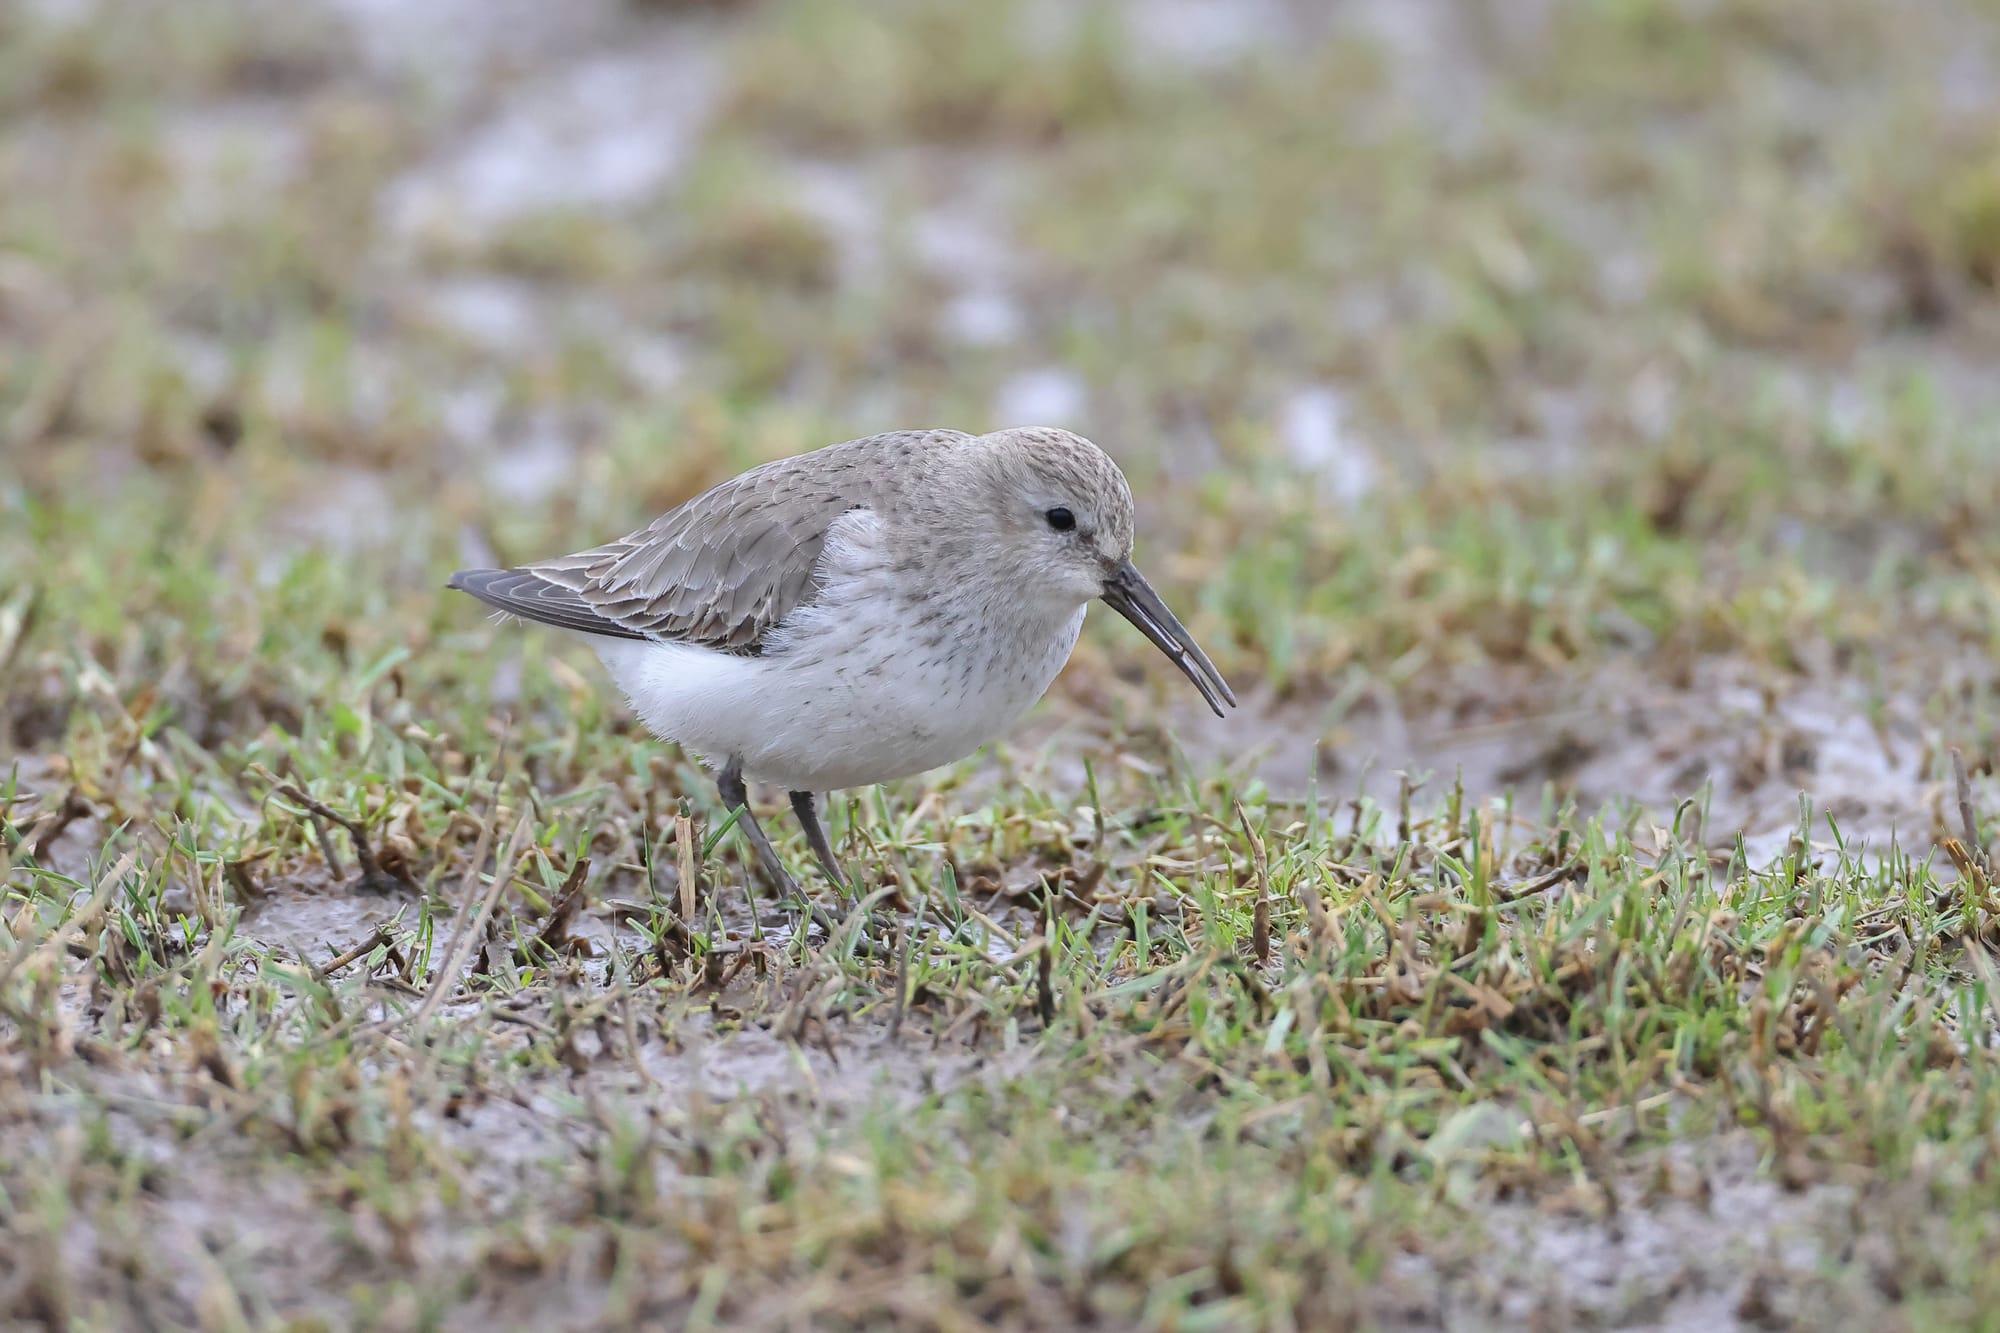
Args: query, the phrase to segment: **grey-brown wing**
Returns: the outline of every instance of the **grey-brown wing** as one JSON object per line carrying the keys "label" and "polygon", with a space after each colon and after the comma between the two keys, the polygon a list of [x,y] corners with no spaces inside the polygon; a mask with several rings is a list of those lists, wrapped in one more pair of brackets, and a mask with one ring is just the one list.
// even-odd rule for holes
{"label": "grey-brown wing", "polygon": [[475,569],[455,572],[447,583],[449,587],[470,594],[503,613],[561,628],[610,637],[645,639],[646,635],[623,627],[598,615],[574,590],[549,581],[526,569]]}
{"label": "grey-brown wing", "polygon": [[716,487],[618,542],[523,567],[547,582],[571,591],[592,614],[623,632],[746,653],[760,652],[765,633],[817,593],[818,564],[831,526],[844,512],[876,505],[895,462],[949,438],[966,438],[955,432],[893,432],[761,466]]}

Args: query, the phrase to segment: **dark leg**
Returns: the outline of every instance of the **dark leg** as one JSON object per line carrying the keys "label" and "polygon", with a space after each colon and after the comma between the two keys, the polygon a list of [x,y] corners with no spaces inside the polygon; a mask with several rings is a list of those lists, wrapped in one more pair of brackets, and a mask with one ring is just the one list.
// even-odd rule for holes
{"label": "dark leg", "polygon": [[839,866],[817,814],[814,793],[807,791],[793,791],[788,794],[793,810],[805,831],[811,847],[823,870],[835,886],[844,891],[847,887],[846,879]]}
{"label": "dark leg", "polygon": [[[838,863],[817,814],[814,794],[808,791],[793,791],[789,793],[792,807],[806,833],[812,849],[824,872],[837,889],[844,893],[848,890],[847,880]],[[872,917],[864,917],[853,945],[861,956],[875,956]],[[831,939],[838,938],[838,926],[824,910],[814,906],[813,918]]]}
{"label": "dark leg", "polygon": [[[718,791],[726,807],[737,812],[738,825],[750,839],[760,868],[791,908],[803,910],[805,916],[797,921],[796,929],[802,939],[807,919],[814,922],[831,938],[837,935],[838,925],[822,908],[805,898],[783,865],[750,808],[738,761],[732,759],[717,775]],[[825,844],[815,817],[807,826],[814,839],[816,853]],[[830,851],[822,854],[824,862],[831,862]],[[829,863],[837,883],[842,882]]]}
{"label": "dark leg", "polygon": [[759,867],[781,897],[795,899],[800,896],[797,886],[783,866],[768,838],[750,808],[738,761],[732,758],[717,775],[718,791],[727,809],[738,812],[737,823],[750,839]]}

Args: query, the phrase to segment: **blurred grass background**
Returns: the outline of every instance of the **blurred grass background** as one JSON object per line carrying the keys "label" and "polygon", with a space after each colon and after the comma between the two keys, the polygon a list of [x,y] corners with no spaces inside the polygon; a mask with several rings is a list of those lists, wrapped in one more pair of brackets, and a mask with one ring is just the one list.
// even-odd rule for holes
{"label": "blurred grass background", "polygon": [[[0,66],[0,302],[11,565],[89,587],[130,502],[161,530],[154,556],[226,570],[253,601],[290,558],[333,548],[356,574],[328,606],[396,637],[464,610],[428,596],[470,522],[510,557],[575,545],[634,523],[751,461],[893,426],[1061,420],[1110,447],[1143,495],[1145,542],[1237,669],[1314,689],[1352,665],[1401,683],[1435,665],[1529,660],[1549,668],[1612,648],[1742,653],[1793,666],[1799,639],[1881,644],[1886,621],[1990,645],[1994,318],[2000,198],[1989,14],[1975,4],[1727,3],[978,6],[939,3],[571,6],[560,17],[521,12],[192,1],[183,5],[12,6]],[[152,604],[132,570],[117,573],[117,621],[131,633]]]}

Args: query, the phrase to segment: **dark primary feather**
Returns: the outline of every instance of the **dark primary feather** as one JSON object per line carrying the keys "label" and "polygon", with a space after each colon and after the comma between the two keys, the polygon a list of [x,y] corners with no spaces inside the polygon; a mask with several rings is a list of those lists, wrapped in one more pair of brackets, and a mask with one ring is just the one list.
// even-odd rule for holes
{"label": "dark primary feather", "polygon": [[907,461],[933,448],[967,441],[961,431],[899,431],[860,439],[759,466],[696,497],[628,536],[602,546],[504,571],[478,571],[454,576],[452,584],[510,613],[583,632],[688,643],[751,656],[760,652],[767,632],[819,593],[818,566],[832,523],[851,509],[880,507],[889,478],[908,475]]}
{"label": "dark primary feather", "polygon": [[641,640],[647,636],[625,628],[597,614],[575,593],[523,569],[501,570],[464,570],[452,574],[447,586],[468,593],[502,612],[562,628],[595,634]]}

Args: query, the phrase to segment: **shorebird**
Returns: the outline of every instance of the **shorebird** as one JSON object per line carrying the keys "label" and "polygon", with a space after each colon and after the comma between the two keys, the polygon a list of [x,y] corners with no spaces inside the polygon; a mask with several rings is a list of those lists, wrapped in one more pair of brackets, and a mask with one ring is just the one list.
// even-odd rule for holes
{"label": "shorebird", "polygon": [[503,613],[586,635],[639,719],[659,738],[680,744],[714,769],[719,795],[748,836],[761,870],[782,894],[798,891],[748,804],[746,781],[782,787],[826,876],[842,889],[847,883],[818,817],[815,795],[924,773],[973,753],[1039,700],[1071,654],[1091,600],[1105,600],[1173,661],[1219,716],[1237,700],[1216,667],[1132,563],[1133,499],[1125,476],[1098,446],[1066,430],[1035,427],[975,435],[945,430],[892,431],[753,467],[610,544],[504,570],[460,570],[448,582]]}

